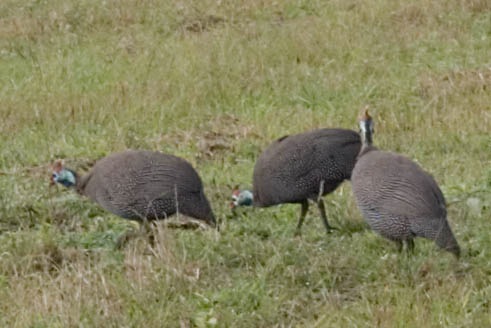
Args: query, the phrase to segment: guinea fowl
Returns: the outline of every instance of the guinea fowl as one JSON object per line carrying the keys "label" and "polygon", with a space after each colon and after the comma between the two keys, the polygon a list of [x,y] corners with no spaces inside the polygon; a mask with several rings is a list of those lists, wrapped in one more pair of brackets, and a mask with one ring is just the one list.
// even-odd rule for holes
{"label": "guinea fowl", "polygon": [[253,175],[253,191],[234,189],[232,196],[233,200],[231,207],[252,205],[258,207],[267,207],[284,203],[301,203],[301,212],[297,227],[297,233],[299,233],[308,209],[309,200],[316,202],[324,225],[327,231],[333,229],[328,222],[322,197],[336,189],[345,179],[349,179],[361,146],[360,135],[353,130],[324,128],[280,138],[263,151],[255,165]]}
{"label": "guinea fowl", "polygon": [[460,248],[448,223],[445,201],[444,197],[434,178],[414,162],[407,158],[391,152],[380,151],[372,145],[373,121],[366,110],[359,121],[363,142],[363,146],[352,174],[351,182],[358,207],[372,229],[384,237],[396,242],[400,251],[405,241],[409,250],[414,249],[414,237],[423,237],[435,241],[437,245],[459,257],[460,253]]}
{"label": "guinea fowl", "polygon": [[123,218],[143,222],[164,219],[176,213],[180,213],[196,219],[204,221],[210,225],[215,226],[215,217],[203,190],[201,179],[192,166],[182,158],[158,152],[139,150],[128,150],[110,155],[97,161],[93,168],[85,176],[80,176],[72,170],[64,167],[60,161],[55,162],[51,179],[53,184],[58,183],[68,187],[75,188],[78,193],[86,196],[110,212]]}

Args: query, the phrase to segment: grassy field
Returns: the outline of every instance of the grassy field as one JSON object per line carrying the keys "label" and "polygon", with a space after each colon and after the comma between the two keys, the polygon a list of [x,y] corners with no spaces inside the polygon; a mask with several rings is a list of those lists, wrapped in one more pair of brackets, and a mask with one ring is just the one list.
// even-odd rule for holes
{"label": "grassy field", "polygon": [[[487,327],[491,318],[491,2],[484,0],[379,0],[177,1],[1,0],[0,13],[0,327]],[[354,203],[349,182],[325,198],[330,222],[340,230],[326,235],[315,208],[310,211],[301,237],[294,237],[299,205],[240,211],[238,217],[232,217],[228,206],[233,185],[250,186],[254,162],[261,150],[278,137],[319,127],[357,128],[356,119],[361,108],[369,104],[376,122],[375,143],[381,148],[407,154],[434,175],[448,200],[449,221],[464,252],[459,262],[429,241],[417,239],[415,254],[397,253],[394,245],[369,231]],[[189,231],[160,228],[157,246],[151,249],[143,239],[134,240],[123,250],[115,250],[115,239],[134,225],[102,210],[98,206],[63,188],[48,188],[51,162],[61,157],[72,167],[85,172],[99,157],[128,148],[160,150],[187,158],[201,174],[207,195],[221,224],[220,234],[209,229]]]}

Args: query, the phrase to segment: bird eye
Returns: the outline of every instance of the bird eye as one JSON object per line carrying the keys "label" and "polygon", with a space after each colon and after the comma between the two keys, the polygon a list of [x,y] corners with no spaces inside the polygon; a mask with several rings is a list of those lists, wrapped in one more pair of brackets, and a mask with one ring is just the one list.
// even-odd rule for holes
{"label": "bird eye", "polygon": [[52,176],[53,179],[55,179],[59,176],[55,173],[53,173]]}

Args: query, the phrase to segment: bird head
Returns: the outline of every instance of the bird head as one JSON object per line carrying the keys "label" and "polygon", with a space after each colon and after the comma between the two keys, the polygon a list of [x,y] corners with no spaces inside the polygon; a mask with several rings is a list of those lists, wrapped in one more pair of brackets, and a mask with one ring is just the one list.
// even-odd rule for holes
{"label": "bird head", "polygon": [[65,168],[63,162],[60,160],[56,160],[52,167],[51,183],[51,185],[55,185],[57,183],[64,185],[66,187],[72,187],[76,185],[76,173],[73,171],[67,168]]}
{"label": "bird head", "polygon": [[247,190],[241,190],[237,188],[235,188],[232,192],[232,201],[229,206],[233,209],[238,206],[251,206],[253,202],[253,195],[251,191]]}
{"label": "bird head", "polygon": [[363,137],[365,141],[365,143],[370,144],[372,143],[372,136],[374,132],[374,123],[372,117],[369,115],[368,110],[368,106],[365,106],[360,116],[359,117],[359,122],[360,132]]}
{"label": "bird head", "polygon": [[362,133],[366,133],[368,130],[372,135],[374,131],[374,124],[373,120],[368,111],[368,106],[365,106],[365,107],[359,117],[359,126]]}

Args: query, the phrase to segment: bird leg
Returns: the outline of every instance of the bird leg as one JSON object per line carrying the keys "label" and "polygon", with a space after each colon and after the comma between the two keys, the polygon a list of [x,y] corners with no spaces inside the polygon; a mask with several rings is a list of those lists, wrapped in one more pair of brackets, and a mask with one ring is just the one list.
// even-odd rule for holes
{"label": "bird leg", "polygon": [[319,197],[317,201],[317,203],[321,217],[323,223],[328,233],[329,232],[332,230],[336,230],[337,229],[329,225],[326,214],[325,210],[325,206],[323,201],[321,197]]}
{"label": "bird leg", "polygon": [[122,234],[117,240],[115,245],[116,249],[120,249],[124,248],[131,239],[143,236],[148,239],[151,247],[154,247],[155,243],[155,236],[154,232],[155,224],[153,221],[149,221],[145,219],[140,223],[139,231],[130,230]]}
{"label": "bird leg", "polygon": [[402,252],[403,248],[403,241],[401,240],[395,240],[396,246],[397,244],[397,249],[399,253]]}
{"label": "bird leg", "polygon": [[414,249],[415,246],[414,241],[411,237],[410,239],[400,240],[395,240],[395,244],[396,242],[398,252],[402,252],[403,250],[403,245],[406,244],[406,249],[408,253],[413,253]]}
{"label": "bird leg", "polygon": [[146,219],[142,222],[141,226],[141,230],[142,235],[146,237],[149,243],[152,248],[155,246],[156,236],[155,237],[156,229],[156,225],[155,221],[150,221]]}
{"label": "bird leg", "polygon": [[414,241],[411,237],[411,239],[407,239],[406,242],[407,251],[413,253],[414,251],[415,243],[414,245]]}
{"label": "bird leg", "polygon": [[297,225],[296,232],[295,234],[298,235],[301,233],[301,229],[303,222],[308,210],[309,204],[308,205],[308,200],[304,200],[301,204],[301,214]]}
{"label": "bird leg", "polygon": [[321,217],[323,223],[328,233],[332,230],[335,230],[335,228],[329,225],[326,214],[325,209],[324,203],[322,197],[324,194],[324,186],[325,182],[326,181],[322,180],[320,182],[319,191],[317,199],[317,203],[318,207]]}

